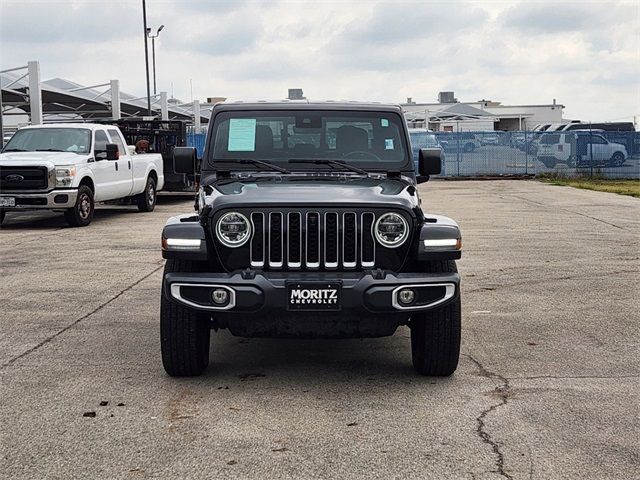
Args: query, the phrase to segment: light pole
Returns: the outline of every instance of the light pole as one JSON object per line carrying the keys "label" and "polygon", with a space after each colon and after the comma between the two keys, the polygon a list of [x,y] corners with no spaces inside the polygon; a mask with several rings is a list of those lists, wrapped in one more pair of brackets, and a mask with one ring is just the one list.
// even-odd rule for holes
{"label": "light pole", "polygon": [[154,95],[158,94],[157,93],[156,74],[155,48],[155,38],[157,38],[164,27],[162,24],[157,30],[155,35],[151,35],[151,28],[146,28],[147,35],[152,41],[152,53],[153,75]]}
{"label": "light pole", "polygon": [[142,0],[143,15],[143,19],[145,54],[146,78],[147,100],[148,111],[148,115],[152,116],[149,76],[148,41],[147,37],[148,33],[146,17],[146,1]]}

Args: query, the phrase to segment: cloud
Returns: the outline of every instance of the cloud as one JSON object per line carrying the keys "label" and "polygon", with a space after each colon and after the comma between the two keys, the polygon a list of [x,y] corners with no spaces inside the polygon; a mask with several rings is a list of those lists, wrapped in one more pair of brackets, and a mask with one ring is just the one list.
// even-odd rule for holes
{"label": "cloud", "polygon": [[[460,100],[473,101],[484,97],[510,104],[548,103],[554,98],[567,106],[566,116],[602,119],[638,114],[638,92],[640,37],[637,2],[624,2],[482,1],[351,2],[147,0],[148,26],[166,25],[156,43],[158,87],[189,101],[192,82],[195,99],[221,95],[232,98],[284,98],[288,87],[302,87],[309,98],[401,101],[409,95],[417,101],[434,101],[440,90],[454,90]],[[62,77],[87,85],[120,78],[122,90],[141,97],[146,92],[143,38],[140,0],[48,0],[0,0],[0,67],[9,68],[39,59],[43,78]]]}

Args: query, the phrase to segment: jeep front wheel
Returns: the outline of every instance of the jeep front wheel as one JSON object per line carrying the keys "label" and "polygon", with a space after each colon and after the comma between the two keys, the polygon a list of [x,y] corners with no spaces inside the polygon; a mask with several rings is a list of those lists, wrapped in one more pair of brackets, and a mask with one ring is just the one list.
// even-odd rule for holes
{"label": "jeep front wheel", "polygon": [[[431,376],[449,376],[456,370],[459,358],[461,335],[461,311],[460,294],[457,298],[443,307],[436,309],[417,313],[412,315],[410,323],[411,333],[412,358],[414,369],[422,375]],[[426,271],[433,273],[456,273],[457,269],[454,261],[443,261],[426,263]]]}
{"label": "jeep front wheel", "polygon": [[[165,291],[165,284],[163,279],[161,298],[161,350],[164,369],[170,376],[194,376],[201,375],[206,369],[209,363],[210,335],[210,329],[209,316],[188,308],[168,298]],[[197,263],[188,261],[168,259],[163,273],[194,272],[202,271]]]}

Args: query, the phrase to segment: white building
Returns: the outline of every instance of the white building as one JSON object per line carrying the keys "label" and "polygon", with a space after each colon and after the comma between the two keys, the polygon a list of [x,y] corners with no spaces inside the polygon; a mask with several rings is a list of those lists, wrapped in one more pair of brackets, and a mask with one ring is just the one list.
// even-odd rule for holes
{"label": "white building", "polygon": [[447,103],[417,103],[408,98],[406,103],[401,104],[409,122],[416,127],[425,127],[437,131],[475,131],[498,130],[503,131],[530,130],[539,124],[563,123],[563,113],[564,105],[556,103],[555,98],[551,104],[529,105],[503,105],[499,102],[484,100],[473,102],[457,102],[452,93],[448,95],[441,95],[448,92],[441,92],[440,99]]}

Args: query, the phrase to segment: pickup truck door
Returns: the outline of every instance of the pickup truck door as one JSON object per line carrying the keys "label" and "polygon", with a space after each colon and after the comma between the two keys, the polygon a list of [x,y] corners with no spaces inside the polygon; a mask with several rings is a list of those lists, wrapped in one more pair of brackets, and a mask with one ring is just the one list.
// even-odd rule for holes
{"label": "pickup truck door", "polygon": [[590,163],[592,158],[594,164],[599,164],[606,160],[610,158],[612,154],[610,145],[604,137],[600,135],[590,135],[589,146],[591,151],[589,153],[586,160]]}
{"label": "pickup truck door", "polygon": [[93,152],[93,162],[90,167],[94,176],[95,192],[94,197],[96,201],[103,201],[118,198],[116,186],[117,177],[114,162],[106,159],[106,146],[110,141],[105,130],[98,129],[94,131]]}
{"label": "pickup truck door", "polygon": [[128,197],[132,192],[133,181],[132,170],[132,160],[126,148],[119,131],[114,128],[108,128],[107,131],[110,137],[111,143],[118,145],[119,155],[119,159],[111,161],[111,163],[115,164],[115,177],[116,181],[114,186],[117,194],[117,198]]}

